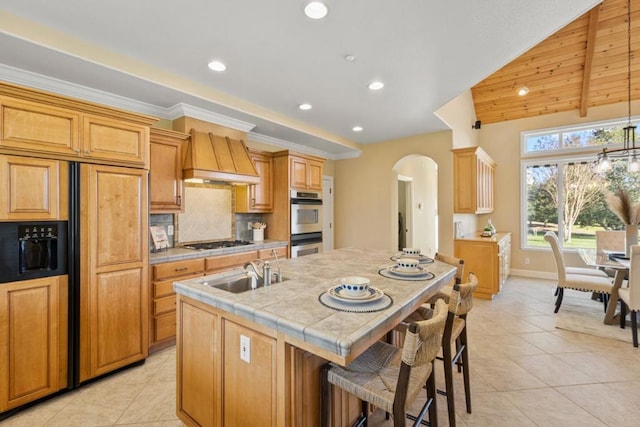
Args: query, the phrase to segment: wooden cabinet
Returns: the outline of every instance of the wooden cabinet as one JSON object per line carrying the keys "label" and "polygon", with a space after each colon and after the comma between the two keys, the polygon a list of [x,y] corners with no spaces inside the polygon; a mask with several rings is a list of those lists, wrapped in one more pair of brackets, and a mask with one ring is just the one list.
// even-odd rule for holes
{"label": "wooden cabinet", "polygon": [[81,165],[81,207],[80,228],[81,232],[80,307],[80,382],[84,381],[146,358],[148,351],[148,202],[148,174],[146,170],[96,165]]}
{"label": "wooden cabinet", "polygon": [[[276,426],[277,398],[276,383],[276,339],[244,326],[223,318],[223,353],[224,362],[222,372],[223,392],[223,420],[225,425],[244,426]],[[251,384],[251,387],[242,387],[241,384]]]}
{"label": "wooden cabinet", "polygon": [[290,170],[289,174],[290,180],[290,186],[292,189],[307,190],[313,190],[322,191],[322,176],[323,162],[321,159],[296,155],[296,156],[289,156],[289,164]]}
{"label": "wooden cabinet", "polygon": [[149,163],[149,126],[158,119],[151,117],[106,107],[6,83],[0,83],[0,149],[7,153],[41,157],[46,156],[91,163],[108,163],[128,166],[147,167]]}
{"label": "wooden cabinet", "polygon": [[173,286],[174,281],[202,276],[204,272],[204,257],[199,259],[183,260],[152,265],[152,282],[151,287],[149,333],[149,352],[151,353],[175,344],[176,330],[176,298]]}
{"label": "wooden cabinet", "polygon": [[117,161],[141,165],[148,165],[149,127],[131,123],[121,120],[91,115],[83,115],[82,132],[82,157],[110,162]]}
{"label": "wooden cabinet", "polygon": [[80,151],[79,131],[80,127],[80,114],[74,111],[41,103],[0,96],[0,147],[27,150],[31,152],[38,152],[60,154],[74,156],[79,155]]}
{"label": "wooden cabinet", "polygon": [[207,274],[217,273],[232,269],[236,267],[242,267],[247,262],[252,261],[257,259],[257,251],[254,251],[215,256],[206,258],[205,261],[205,270]]}
{"label": "wooden cabinet", "polygon": [[260,178],[260,183],[252,185],[242,185],[236,186],[236,213],[254,213],[271,212],[273,209],[273,180],[272,175],[273,171],[273,160],[271,154],[252,150],[249,150],[250,157],[254,164]]}
{"label": "wooden cabinet", "polygon": [[[179,298],[177,307],[178,323],[176,346],[177,370],[177,382],[176,399],[178,416],[187,426],[214,427],[222,427],[222,403],[221,358],[221,323],[220,316],[212,311],[210,307],[196,301]],[[259,400],[252,403],[258,406]]]}
{"label": "wooden cabinet", "polygon": [[182,169],[182,153],[183,145],[190,135],[186,134],[157,128],[150,128],[150,135],[150,213],[171,213],[184,211]]}
{"label": "wooden cabinet", "polygon": [[480,232],[455,240],[454,245],[455,256],[464,260],[466,273],[472,272],[477,275],[479,282],[478,287],[473,296],[485,299],[492,299],[494,295],[498,293],[509,275],[510,269],[511,233],[498,233],[491,237],[481,237]]}
{"label": "wooden cabinet", "polygon": [[258,250],[258,258],[262,260],[275,260],[276,258],[273,253],[274,249],[278,259],[286,259],[288,251],[288,246],[283,246],[278,248],[262,249]]}
{"label": "wooden cabinet", "polygon": [[52,160],[0,155],[0,220],[68,220],[68,188],[67,184],[68,168],[66,162]]}
{"label": "wooden cabinet", "polygon": [[0,363],[0,412],[20,406],[58,391],[67,387],[67,333],[68,299],[67,276],[52,277],[2,284],[0,286]]}
{"label": "wooden cabinet", "polygon": [[473,213],[480,214],[494,212],[494,183],[495,163],[487,153],[479,147],[471,147],[467,148],[453,150],[454,156],[454,213]]}

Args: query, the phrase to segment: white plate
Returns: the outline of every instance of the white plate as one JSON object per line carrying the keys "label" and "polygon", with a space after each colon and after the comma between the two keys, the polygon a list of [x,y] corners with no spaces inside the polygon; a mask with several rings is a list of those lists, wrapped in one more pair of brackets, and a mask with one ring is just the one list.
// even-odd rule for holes
{"label": "white plate", "polygon": [[397,265],[389,267],[389,271],[393,273],[394,274],[401,276],[417,276],[424,275],[429,272],[423,268],[424,267],[419,266],[414,269],[411,270],[400,267]]}
{"label": "white plate", "polygon": [[421,254],[419,255],[413,255],[397,254],[399,255],[392,256],[390,260],[398,262],[397,261],[402,258],[416,259],[421,263],[419,264],[424,264],[433,263],[434,261],[433,259]]}
{"label": "white plate", "polygon": [[348,295],[344,292],[343,285],[337,285],[328,289],[327,293],[332,297],[338,300],[343,302],[358,303],[367,303],[371,302],[376,301],[383,297],[384,293],[380,290],[374,287],[369,287],[365,295],[356,297]]}

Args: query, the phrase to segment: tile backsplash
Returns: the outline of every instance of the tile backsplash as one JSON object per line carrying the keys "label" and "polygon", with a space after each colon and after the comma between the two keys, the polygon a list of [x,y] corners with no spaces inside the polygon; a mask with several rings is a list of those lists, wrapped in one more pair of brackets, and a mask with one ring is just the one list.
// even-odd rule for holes
{"label": "tile backsplash", "polygon": [[[162,227],[167,235],[170,247],[175,247],[175,242],[174,238],[176,233],[169,234],[170,228],[174,226],[174,214],[151,214],[149,218],[149,226],[158,226]],[[149,246],[151,249],[153,252],[155,249],[151,238],[149,238]]]}
{"label": "tile backsplash", "polygon": [[[253,240],[253,231],[247,228],[250,222],[265,222],[263,214],[239,214],[241,213],[235,215],[236,231],[236,239],[241,240]],[[268,235],[268,227],[265,231],[265,235]]]}
{"label": "tile backsplash", "polygon": [[185,213],[178,213],[178,228],[179,232],[178,239],[179,243],[188,242],[229,239],[234,236],[233,223],[233,190],[231,186],[220,185],[216,186],[184,186]]}

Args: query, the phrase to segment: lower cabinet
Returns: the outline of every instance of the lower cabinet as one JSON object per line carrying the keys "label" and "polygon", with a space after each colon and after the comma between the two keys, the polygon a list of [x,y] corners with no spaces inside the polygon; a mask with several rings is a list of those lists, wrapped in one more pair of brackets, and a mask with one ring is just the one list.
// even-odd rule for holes
{"label": "lower cabinet", "polygon": [[479,282],[477,290],[474,292],[474,296],[485,299],[492,299],[494,295],[498,293],[506,280],[510,272],[511,233],[498,233],[491,237],[482,237],[479,232],[455,240],[454,245],[455,256],[464,260],[465,270],[465,275],[471,272],[475,273]]}
{"label": "lower cabinet", "polygon": [[20,406],[61,390],[67,386],[67,334],[68,296],[67,276],[52,277],[11,283],[0,284],[0,350],[0,412]]}
{"label": "lower cabinet", "polygon": [[174,281],[194,278],[204,274],[204,258],[189,260],[184,260],[152,265],[151,296],[149,334],[149,352],[151,353],[175,344],[176,328],[176,298],[173,286]]}

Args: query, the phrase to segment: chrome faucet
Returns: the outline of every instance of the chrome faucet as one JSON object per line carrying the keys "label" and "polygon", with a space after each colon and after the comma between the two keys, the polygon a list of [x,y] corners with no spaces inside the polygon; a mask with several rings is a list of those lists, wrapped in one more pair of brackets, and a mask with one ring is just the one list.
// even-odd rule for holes
{"label": "chrome faucet", "polygon": [[272,249],[271,253],[274,257],[276,262],[277,268],[277,283],[282,282],[282,276],[279,261],[276,250],[274,249]]}
{"label": "chrome faucet", "polygon": [[[248,267],[252,267],[248,271],[249,275],[255,274],[258,278],[262,278],[265,286],[271,285],[272,281],[271,265],[270,265],[269,261],[265,261],[258,259],[253,261],[250,261],[244,264],[244,268],[246,271]],[[262,267],[261,272],[259,265]],[[277,280],[280,281],[279,275]]]}

